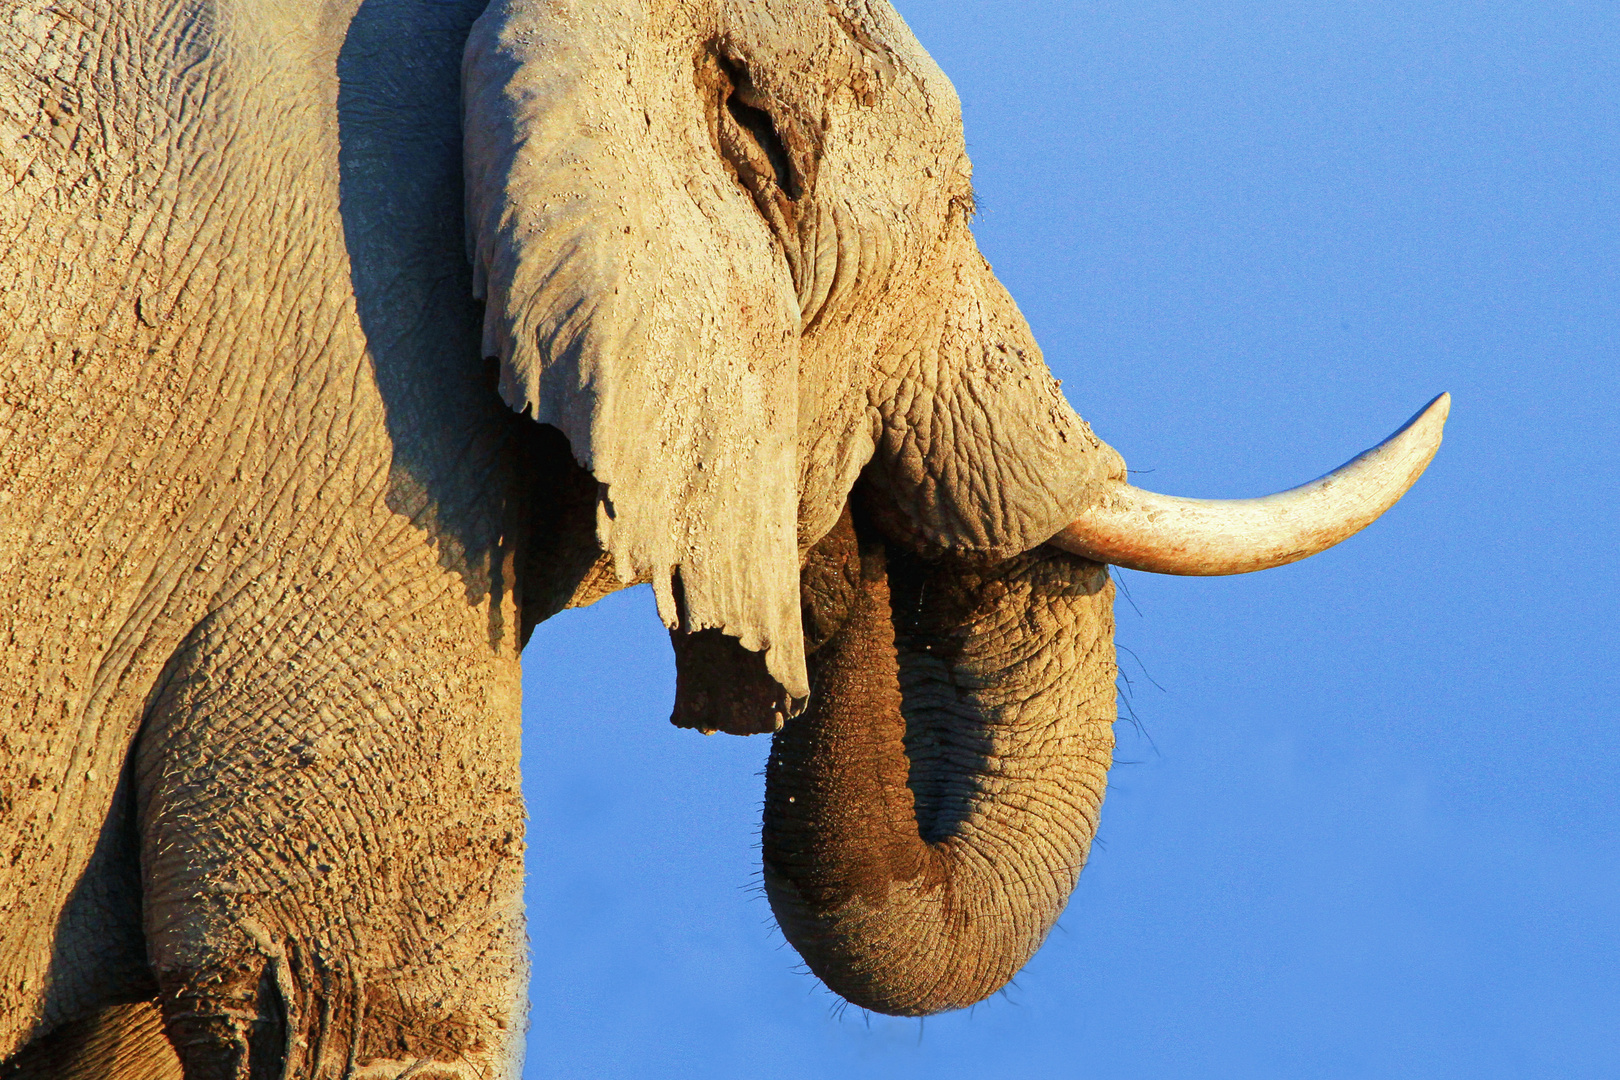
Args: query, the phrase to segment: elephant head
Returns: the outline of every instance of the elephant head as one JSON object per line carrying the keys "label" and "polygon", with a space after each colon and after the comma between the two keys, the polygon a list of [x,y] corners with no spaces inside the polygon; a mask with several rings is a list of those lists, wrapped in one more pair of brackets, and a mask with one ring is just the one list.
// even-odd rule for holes
{"label": "elephant head", "polygon": [[1123,460],[1067,404],[1014,304],[974,245],[970,172],[954,90],[891,9],[876,0],[719,0],[691,3],[496,0],[472,32],[463,69],[469,246],[477,291],[485,298],[484,352],[500,360],[500,390],[508,405],[565,434],[577,463],[593,475],[598,567],[576,602],[615,584],[650,581],[678,654],[676,724],[739,733],[775,730],[764,821],[765,885],[784,932],[820,977],[856,1004],[916,1015],[968,1005],[999,989],[1036,949],[1072,890],[1094,832],[1112,747],[1114,660],[1108,563],[1176,574],[1235,573],[1298,560],[1355,532],[1396,501],[1434,454],[1447,403],[1441,398],[1386,444],[1311,485],[1268,499],[1224,504],[1156,496],[1127,485]]}

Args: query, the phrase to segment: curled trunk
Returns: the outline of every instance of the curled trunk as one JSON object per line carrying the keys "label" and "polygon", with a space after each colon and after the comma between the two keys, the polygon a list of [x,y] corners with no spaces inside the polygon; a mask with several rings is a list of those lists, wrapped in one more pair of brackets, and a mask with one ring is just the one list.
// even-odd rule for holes
{"label": "curled trunk", "polygon": [[1105,568],[1045,547],[988,567],[919,559],[885,543],[847,513],[812,553],[802,576],[812,692],[809,710],[776,735],[768,768],[763,836],[765,885],[782,931],[820,978],[855,1004],[885,1013],[918,1016],[969,1005],[1000,989],[1037,949],[1069,898],[1094,836],[1113,745],[1112,589]]}

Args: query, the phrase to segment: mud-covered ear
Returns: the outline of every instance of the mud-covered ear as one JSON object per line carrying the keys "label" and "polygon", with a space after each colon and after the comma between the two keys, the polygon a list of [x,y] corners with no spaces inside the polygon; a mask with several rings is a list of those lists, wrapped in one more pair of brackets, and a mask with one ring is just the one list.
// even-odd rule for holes
{"label": "mud-covered ear", "polygon": [[665,625],[690,633],[713,628],[757,652],[794,707],[808,694],[798,611],[797,368],[799,313],[791,277],[754,205],[715,152],[690,57],[680,58],[641,2],[495,0],[473,29],[464,58],[463,80],[468,233],[476,287],[487,302],[483,348],[502,363],[500,391],[510,406],[564,431],[578,460],[599,481],[598,537],[623,580],[651,580]]}

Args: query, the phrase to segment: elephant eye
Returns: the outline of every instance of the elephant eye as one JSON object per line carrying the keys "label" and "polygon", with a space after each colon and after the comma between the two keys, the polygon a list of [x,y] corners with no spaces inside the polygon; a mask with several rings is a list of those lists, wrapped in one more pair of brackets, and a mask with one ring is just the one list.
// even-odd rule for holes
{"label": "elephant eye", "polygon": [[783,198],[790,202],[799,199],[801,189],[791,157],[763,98],[754,86],[746,67],[718,54],[713,85],[719,98],[717,146],[744,188],[759,202],[773,203]]}
{"label": "elephant eye", "polygon": [[741,92],[734,89],[726,101],[726,108],[739,127],[751,137],[758,149],[768,160],[778,187],[791,199],[796,199],[799,193],[793,179],[790,160],[769,113],[742,100]]}

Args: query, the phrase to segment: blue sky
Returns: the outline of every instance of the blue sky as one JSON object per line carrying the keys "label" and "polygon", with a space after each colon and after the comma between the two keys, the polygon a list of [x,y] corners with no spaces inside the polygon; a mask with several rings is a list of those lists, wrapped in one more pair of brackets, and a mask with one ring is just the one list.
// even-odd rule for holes
{"label": "blue sky", "polygon": [[1312,478],[1386,435],[1441,389],[1455,395],[1445,446],[1417,488],[1378,524],[1321,557],[1260,575],[1191,581],[1120,571],[1119,639],[1130,704],[1095,852],[1059,928],[1005,996],[922,1024],[847,1011],[799,967],[758,891],[758,812],[767,742],[670,729],[673,661],[645,589],[542,625],[525,655],[525,782],[531,809],[528,899],[535,958],[528,1077],[978,1077],[1007,1074],[1114,1077],[1612,1077],[1620,1074],[1620,663],[1616,659],[1620,364],[1620,8],[1611,2],[1429,3],[900,2],[901,12],[959,89],[976,173],[979,244],[1020,303],[1074,405],[1156,490],[1219,497],[1260,494]]}

